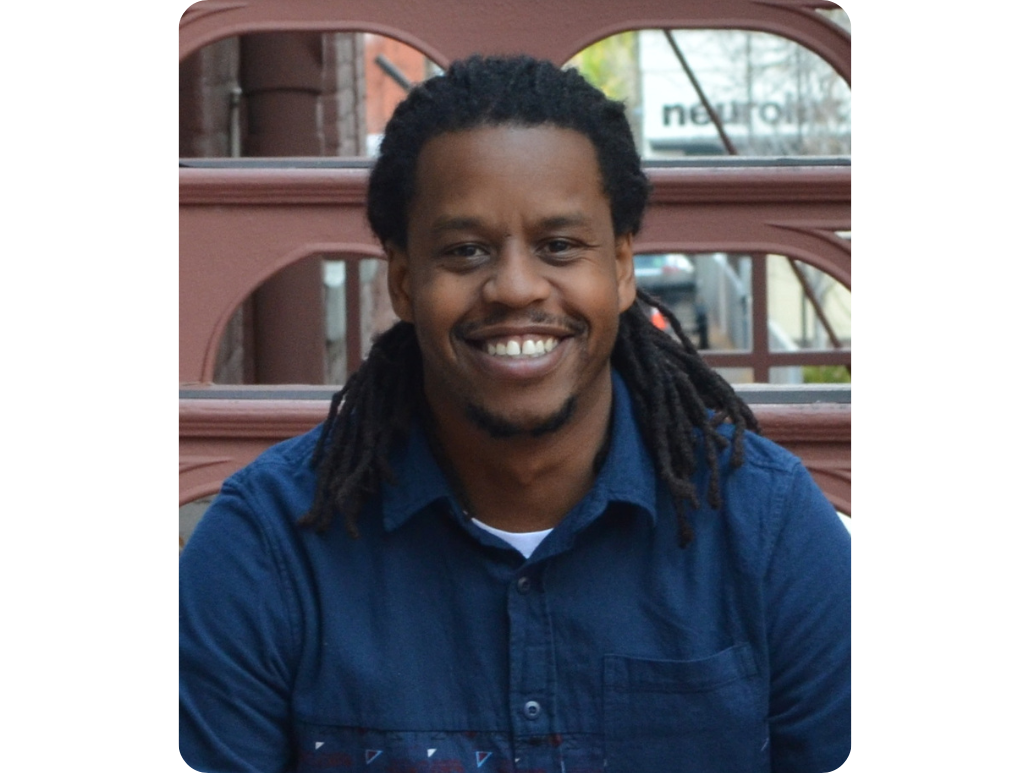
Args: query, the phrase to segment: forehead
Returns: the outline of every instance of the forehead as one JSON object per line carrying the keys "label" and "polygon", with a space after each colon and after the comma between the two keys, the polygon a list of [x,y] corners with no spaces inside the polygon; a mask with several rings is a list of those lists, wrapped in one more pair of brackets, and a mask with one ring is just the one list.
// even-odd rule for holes
{"label": "forehead", "polygon": [[414,200],[409,211],[412,217],[427,211],[485,209],[504,207],[520,208],[527,215],[532,209],[544,211],[573,206],[608,209],[608,203],[594,145],[587,136],[575,130],[550,126],[527,127],[503,125],[476,128],[436,136],[427,142],[420,153],[416,167]]}

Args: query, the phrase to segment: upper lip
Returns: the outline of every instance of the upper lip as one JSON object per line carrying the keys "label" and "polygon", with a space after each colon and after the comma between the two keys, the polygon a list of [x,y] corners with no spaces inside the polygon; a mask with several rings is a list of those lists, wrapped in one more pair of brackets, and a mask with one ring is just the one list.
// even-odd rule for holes
{"label": "upper lip", "polygon": [[497,338],[532,336],[543,338],[562,338],[575,335],[575,331],[565,327],[559,326],[534,324],[525,326],[505,324],[501,325],[491,325],[475,328],[467,332],[462,333],[463,338],[473,341],[484,341]]}

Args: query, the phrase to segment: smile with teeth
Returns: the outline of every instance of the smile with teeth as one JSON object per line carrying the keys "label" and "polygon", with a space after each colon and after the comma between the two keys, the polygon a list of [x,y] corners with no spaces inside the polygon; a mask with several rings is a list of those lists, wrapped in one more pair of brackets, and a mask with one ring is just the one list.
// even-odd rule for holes
{"label": "smile with teeth", "polygon": [[486,350],[489,355],[504,357],[538,357],[550,352],[557,346],[558,340],[553,337],[544,337],[539,339],[527,338],[521,341],[515,338],[490,341],[486,343]]}

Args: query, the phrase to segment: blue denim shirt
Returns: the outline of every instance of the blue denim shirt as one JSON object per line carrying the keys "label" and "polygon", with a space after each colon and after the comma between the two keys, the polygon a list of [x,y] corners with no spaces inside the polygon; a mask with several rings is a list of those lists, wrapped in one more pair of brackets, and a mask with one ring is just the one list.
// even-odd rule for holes
{"label": "blue denim shirt", "polygon": [[[386,486],[362,512],[360,539],[351,539],[339,522],[323,535],[294,526],[312,500],[316,479],[308,464],[317,431],[278,445],[228,480],[183,552],[180,565],[180,752],[189,765],[203,771],[517,771],[666,773],[673,771],[826,773],[842,764],[850,750],[850,537],[797,458],[749,433],[744,467],[730,471],[727,453],[720,462],[725,504],[690,513],[696,538],[685,549],[678,546],[673,503],[657,476],[635,422],[625,386],[616,373],[611,447],[595,485],[528,559],[465,519],[418,426],[392,460],[399,484]],[[695,481],[704,492],[706,471]]]}

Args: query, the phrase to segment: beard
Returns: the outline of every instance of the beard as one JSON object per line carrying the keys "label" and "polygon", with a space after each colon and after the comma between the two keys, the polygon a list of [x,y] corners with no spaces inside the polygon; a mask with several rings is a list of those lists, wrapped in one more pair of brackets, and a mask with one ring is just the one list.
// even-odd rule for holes
{"label": "beard", "polygon": [[557,411],[542,420],[529,424],[517,424],[501,416],[491,413],[481,406],[470,403],[466,408],[466,416],[493,439],[503,439],[524,436],[536,438],[555,432],[565,425],[573,415],[576,405],[576,396],[569,397]]}

